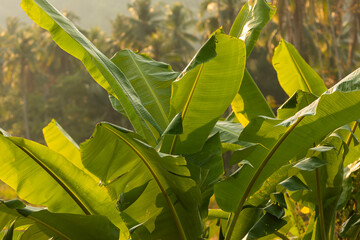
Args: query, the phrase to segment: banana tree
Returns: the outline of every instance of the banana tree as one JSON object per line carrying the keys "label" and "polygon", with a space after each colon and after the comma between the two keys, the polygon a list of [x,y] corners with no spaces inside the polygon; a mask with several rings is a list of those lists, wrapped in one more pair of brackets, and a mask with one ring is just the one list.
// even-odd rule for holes
{"label": "banana tree", "polygon": [[[91,138],[79,145],[54,120],[43,131],[47,147],[23,138],[10,137],[3,129],[0,138],[1,162],[0,179],[16,190],[21,199],[40,208],[26,206],[18,200],[0,203],[0,228],[3,239],[130,239],[199,239],[210,238],[217,233],[226,239],[287,239],[292,236],[314,239],[334,239],[336,210],[342,208],[349,198],[349,174],[358,170],[354,165],[359,158],[357,121],[360,117],[360,70],[355,71],[328,90],[321,79],[302,58],[291,44],[282,39],[275,52],[273,62],[279,81],[290,98],[279,108],[276,117],[245,67],[247,57],[251,52],[262,29],[274,14],[275,10],[266,0],[248,1],[241,10],[228,35],[220,29],[213,33],[182,72],[175,72],[168,64],[156,61],[145,55],[122,49],[111,60],[102,53],[66,18],[45,0],[23,0],[21,6],[34,22],[49,32],[56,44],[82,62],[96,82],[106,89],[113,107],[129,119],[133,126],[133,131],[105,122],[98,123]],[[236,169],[230,176],[224,175],[222,152],[233,151],[230,162]],[[356,233],[358,228],[357,217],[352,217],[344,228],[344,236]],[[295,206],[305,206],[312,215],[308,221],[298,218]],[[235,117],[233,121],[220,118],[231,104]],[[213,194],[220,209],[208,209]]]}

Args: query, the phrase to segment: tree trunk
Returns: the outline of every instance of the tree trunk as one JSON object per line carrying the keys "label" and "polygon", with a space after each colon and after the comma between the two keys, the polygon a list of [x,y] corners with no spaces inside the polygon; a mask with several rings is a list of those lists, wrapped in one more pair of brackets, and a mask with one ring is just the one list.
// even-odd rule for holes
{"label": "tree trunk", "polygon": [[292,20],[291,16],[289,6],[288,0],[285,0],[284,3],[286,11],[286,15],[287,31],[287,40],[292,43],[294,42],[294,34],[293,29],[291,23],[291,18]]}
{"label": "tree trunk", "polygon": [[[315,19],[317,19],[316,10],[315,0],[310,0],[311,7],[313,18],[312,23],[314,30],[315,40],[317,44],[319,43],[318,30],[316,26],[316,22]],[[316,47],[320,68],[320,70],[321,76],[323,80],[325,79],[324,72],[323,62],[322,55],[321,51],[319,47]]]}
{"label": "tree trunk", "polygon": [[304,58],[305,55],[304,50],[304,28],[303,24],[304,8],[304,0],[297,0],[295,1],[294,20],[294,44],[296,48]]}
{"label": "tree trunk", "polygon": [[224,23],[222,18],[220,6],[221,6],[221,0],[217,0],[217,12],[219,24],[220,26],[224,26]]}
{"label": "tree trunk", "polygon": [[25,137],[30,140],[29,120],[28,117],[28,112],[27,93],[27,67],[25,64],[25,60],[23,59],[22,58],[20,62],[21,66],[20,73],[21,85],[21,89],[23,104],[23,117],[25,132]]}
{"label": "tree trunk", "polygon": [[347,67],[350,68],[352,64],[353,58],[355,54],[357,44],[358,40],[357,34],[358,34],[359,17],[360,5],[358,1],[352,1],[351,10],[352,21],[351,30],[351,40],[349,41]]}
{"label": "tree trunk", "polygon": [[338,75],[338,81],[342,79],[342,73],[339,56],[338,46],[338,42],[336,36],[335,29],[333,24],[333,20],[331,14],[331,6],[329,0],[326,0],[326,2],[328,10],[328,18],[330,26],[331,37],[333,50],[335,54],[335,59]]}
{"label": "tree trunk", "polygon": [[277,12],[278,15],[279,29],[281,37],[285,39],[286,33],[286,29],[285,31],[286,24],[285,20],[286,18],[285,14],[287,10],[286,7],[286,3],[285,5],[283,1],[278,1],[277,6],[278,11]]}

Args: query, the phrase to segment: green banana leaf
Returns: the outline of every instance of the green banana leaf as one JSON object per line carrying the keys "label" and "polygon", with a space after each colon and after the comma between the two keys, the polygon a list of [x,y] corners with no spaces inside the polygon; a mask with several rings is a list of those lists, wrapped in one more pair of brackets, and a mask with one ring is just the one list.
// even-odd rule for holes
{"label": "green banana leaf", "polygon": [[258,207],[265,205],[269,200],[269,198],[271,194],[276,192],[278,184],[288,178],[292,176],[297,174],[300,170],[296,169],[293,168],[294,164],[288,164],[283,166],[277,170],[268,178],[264,182],[260,189],[253,194],[251,198],[247,201],[247,204]]}
{"label": "green banana leaf", "polygon": [[202,218],[206,218],[208,214],[208,208],[210,199],[214,192],[213,189],[214,184],[221,178],[224,173],[223,161],[222,156],[222,149],[220,139],[220,134],[216,134],[209,138],[200,152],[191,155],[185,156],[192,178],[196,181],[201,191],[201,197],[202,197],[200,209]]}
{"label": "green banana leaf", "polygon": [[359,120],[356,121],[350,124],[351,130],[352,131],[354,135],[350,136],[349,134],[349,138],[346,140],[349,142],[348,147],[349,147],[349,151],[346,155],[344,161],[344,167],[345,167],[351,164],[360,159],[360,144],[358,144],[358,140],[360,139]]}
{"label": "green banana leaf", "polygon": [[274,67],[277,72],[279,82],[281,86],[288,95],[288,96],[292,96],[296,91],[300,90],[311,93],[317,96],[319,96],[327,90],[327,89],[323,81],[320,77],[305,61],[300,55],[293,45],[289,43],[282,39],[277,47],[276,47],[272,61]]}
{"label": "green banana leaf", "polygon": [[34,205],[46,206],[50,211],[60,213],[71,213],[91,215],[104,215],[120,229],[124,239],[128,236],[128,231],[122,220],[116,212],[115,203],[109,196],[108,192],[104,188],[100,187],[96,181],[61,155],[42,145],[25,139],[12,137],[5,137],[0,134],[0,149],[1,153],[0,160],[0,179],[15,190],[20,198]]}
{"label": "green banana leaf", "polygon": [[[324,146],[329,147],[323,150],[316,148],[310,148],[307,157],[308,160],[313,159],[317,159],[327,164],[318,167],[320,178],[321,193],[324,203],[331,198],[333,202],[336,197],[340,196],[342,191],[343,171],[343,159],[348,149],[344,148],[346,139],[343,139],[338,132],[342,129],[338,129],[321,142],[320,146]],[[296,201],[305,203],[309,207],[315,210],[315,207],[318,203],[317,188],[315,172],[311,169],[307,169],[299,174],[299,175],[304,181],[313,191],[309,192],[306,191],[293,193],[291,196]],[[336,207],[336,200],[332,207]],[[296,164],[295,167],[298,166],[300,164]]]}
{"label": "green banana leaf", "polygon": [[254,144],[239,141],[238,138],[243,129],[243,126],[239,123],[224,121],[218,121],[214,127],[210,135],[211,136],[216,135],[214,134],[219,133],[222,147],[222,152],[224,153],[230,151],[235,151],[244,148],[252,146]]}
{"label": "green banana leaf", "polygon": [[[239,13],[232,26],[229,35],[239,38],[245,41],[247,58],[253,49],[262,29],[270,20],[275,13],[275,8],[269,4],[266,0],[248,0]],[[248,71],[245,70],[244,78],[242,84],[231,105],[234,112],[237,118],[244,127],[254,118],[260,115],[271,117],[275,117],[270,107]]]}
{"label": "green banana leaf", "polygon": [[[343,164],[344,156],[348,153],[348,148],[343,148],[348,145],[347,140],[352,133],[343,128],[339,128],[323,141],[319,146],[325,146],[328,148],[313,148],[308,152],[310,153],[309,157],[323,160],[327,163],[325,166],[318,168],[318,172],[312,171],[301,171],[300,176],[304,181],[312,190],[311,192],[307,191],[302,192],[302,191],[291,194],[291,197],[296,201],[304,204],[314,210],[319,208],[319,204],[321,204],[322,212],[317,211],[317,215],[315,219],[316,228],[314,228],[312,235],[316,238],[326,237],[326,238],[330,239],[334,237],[333,227],[336,217],[336,213],[343,190],[344,173]],[[321,221],[325,222],[321,226]],[[320,220],[322,216],[324,220]]]}
{"label": "green banana leaf", "polygon": [[111,192],[113,197],[118,199],[117,206],[122,217],[130,230],[132,239],[198,239],[202,231],[202,227],[200,215],[198,208],[200,203],[200,192],[196,185],[195,181],[192,180],[184,158],[162,154],[146,144],[140,136],[134,133],[107,123],[99,123],[91,139],[80,145],[83,162],[86,168],[101,179],[101,183]]}
{"label": "green banana leaf", "polygon": [[240,11],[231,28],[229,35],[239,38],[245,41],[247,57],[249,56],[257,41],[259,37],[260,33],[263,28],[271,19],[274,15],[276,11],[275,7],[270,5],[266,0],[248,0],[245,4]]}
{"label": "green banana leaf", "polygon": [[64,129],[53,119],[52,119],[50,123],[43,129],[43,133],[45,141],[48,147],[52,150],[62,155],[80,169],[84,169],[83,165],[81,161],[80,149],[78,145]]}
{"label": "green banana leaf", "polygon": [[311,93],[302,91],[303,90],[297,90],[283,105],[278,108],[277,113],[277,117],[280,119],[286,119],[294,115],[294,114],[310,104],[317,99],[317,98],[318,97]]}
{"label": "green banana leaf", "polygon": [[171,84],[177,77],[179,73],[172,70],[170,65],[160,62],[155,61],[149,57],[143,54],[137,54],[129,49],[120,51],[111,59],[115,64],[124,74],[131,84],[140,98],[140,99],[145,107],[154,118],[161,128],[164,129],[168,126],[169,122],[168,116],[169,114],[171,90]]}
{"label": "green banana leaf", "polygon": [[219,133],[221,142],[224,143],[234,144],[239,143],[238,139],[243,129],[243,126],[239,123],[230,122],[226,121],[218,121],[214,127],[211,133],[211,135],[216,135],[214,134]]}
{"label": "green banana leaf", "polygon": [[340,234],[341,237],[352,239],[357,239],[360,233],[360,216],[357,212],[350,217],[350,218],[346,220],[341,229]]}
{"label": "green banana leaf", "polygon": [[74,24],[65,17],[55,8],[45,0],[22,0],[21,6],[27,15],[39,26],[50,32],[53,39],[61,48],[76,58],[82,61],[87,70],[97,83],[109,92],[109,94],[115,96],[120,102],[134,128],[138,133],[146,138],[149,142],[156,143],[156,137],[157,133],[152,132],[154,127],[161,135],[163,129],[161,129],[154,119],[142,104],[138,96],[128,80],[118,67],[103,54],[76,28]]}
{"label": "green banana leaf", "polygon": [[233,176],[215,185],[215,194],[217,202],[223,210],[235,212],[229,230],[228,240],[230,239],[233,231],[235,223],[248,197],[258,190],[266,179],[277,169],[286,164],[294,157],[310,148],[313,144],[321,141],[324,137],[335,129],[351,121],[358,119],[360,114],[357,110],[360,106],[360,69],[358,69],[344,79],[326,92],[319,98],[311,104],[298,112],[292,117],[282,121],[260,117],[251,122],[243,131],[240,136],[240,140],[251,142],[260,144],[257,147],[247,158],[251,165],[245,165]]}
{"label": "green banana leaf", "polygon": [[243,126],[245,126],[253,119],[260,115],[265,116],[271,117],[275,117],[275,116],[272,110],[251,76],[247,69],[245,69],[244,78],[241,85],[239,90],[232,102],[231,105],[232,108],[236,117]]}
{"label": "green banana leaf", "polygon": [[[110,239],[117,240],[119,239],[119,229],[112,224],[105,216],[88,216],[75,214],[61,213],[52,213],[44,209],[31,207],[27,207],[18,200],[11,200],[13,201],[1,202],[0,200],[0,216],[1,222],[0,226],[6,225],[6,221],[13,222],[13,223],[7,232],[10,240],[14,239],[12,237],[15,230],[22,234],[17,239],[29,240],[50,239],[101,239],[106,240]],[[4,229],[1,227],[0,231]],[[6,237],[2,239],[7,239]]]}
{"label": "green banana leaf", "polygon": [[245,46],[243,41],[224,34],[217,30],[199,51],[193,60],[172,85],[172,91],[170,105],[170,119],[173,119],[175,115],[181,113],[183,134],[173,136],[163,139],[162,152],[172,153],[191,154],[199,151],[202,147],[212,130],[214,126],[231,102],[239,88],[242,80],[245,66]]}
{"label": "green banana leaf", "polygon": [[286,225],[287,221],[278,218],[272,215],[273,214],[266,213],[265,215],[261,217],[257,223],[252,227],[247,236],[246,239],[258,239],[266,236],[278,231],[280,229],[284,226]]}

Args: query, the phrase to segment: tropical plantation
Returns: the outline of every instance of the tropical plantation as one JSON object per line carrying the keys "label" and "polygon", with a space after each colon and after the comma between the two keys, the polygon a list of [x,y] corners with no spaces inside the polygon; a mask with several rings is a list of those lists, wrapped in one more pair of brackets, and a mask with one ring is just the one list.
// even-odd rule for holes
{"label": "tropical plantation", "polygon": [[74,12],[58,10],[51,0],[22,0],[19,7],[34,24],[26,24],[15,17],[9,17],[0,32],[0,236],[2,240],[89,239],[179,240],[300,239],[309,240],[360,239],[360,126],[360,2],[355,0],[334,1],[330,0],[201,0],[191,3],[167,1],[131,0],[127,6],[128,14],[120,13],[111,17],[111,31],[95,27],[84,29],[78,25],[79,18]]}

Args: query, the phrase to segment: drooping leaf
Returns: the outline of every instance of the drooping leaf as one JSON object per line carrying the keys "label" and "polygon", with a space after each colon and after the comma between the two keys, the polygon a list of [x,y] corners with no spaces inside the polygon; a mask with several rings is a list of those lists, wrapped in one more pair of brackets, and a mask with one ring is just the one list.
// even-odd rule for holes
{"label": "drooping leaf", "polygon": [[139,135],[106,123],[97,124],[93,137],[80,146],[83,162],[87,169],[100,178],[103,185],[112,192],[112,196],[118,199],[118,205],[120,213],[130,230],[132,239],[144,239],[148,238],[155,239],[196,239],[200,236],[202,228],[198,207],[200,203],[200,193],[194,180],[192,180],[184,158],[161,154],[145,143]]}
{"label": "drooping leaf", "polygon": [[277,117],[280,119],[286,119],[294,115],[294,114],[310,104],[317,99],[317,97],[311,93],[298,90],[281,106],[278,108],[277,113]]}
{"label": "drooping leaf", "polygon": [[203,218],[207,216],[207,214],[210,198],[214,192],[213,187],[215,183],[219,180],[224,173],[221,144],[219,134],[217,134],[210,138],[209,138],[200,152],[190,155],[186,156],[187,163],[192,176],[197,182],[200,188],[202,197],[201,210],[202,216]]}
{"label": "drooping leaf", "polygon": [[294,167],[299,169],[307,171],[311,171],[315,170],[315,169],[323,166],[328,164],[328,162],[313,156],[308,158],[307,158],[301,161],[294,165]]}
{"label": "drooping leaf", "polygon": [[290,221],[290,217],[287,216],[283,218],[287,223],[279,229],[273,233],[268,235],[264,237],[259,238],[259,240],[267,240],[282,239],[286,239],[288,238],[288,234],[293,226],[292,222]]}
{"label": "drooping leaf", "polygon": [[275,201],[275,203],[284,208],[285,209],[287,208],[286,203],[285,196],[284,198],[284,193],[278,192],[274,193],[271,195],[274,197]]}
{"label": "drooping leaf", "polygon": [[350,124],[352,134],[350,135],[348,135],[347,141],[349,149],[349,150],[348,154],[346,154],[344,162],[344,167],[348,166],[348,165],[353,163],[359,159],[360,159],[360,144],[355,144],[357,143],[355,139],[355,137],[359,139],[360,137],[359,123],[360,122],[356,121]]}
{"label": "drooping leaf", "polygon": [[187,154],[194,153],[200,150],[211,132],[214,126],[231,102],[239,88],[242,80],[245,66],[245,46],[243,41],[229,36],[217,31],[205,44],[199,51],[192,61],[188,66],[172,84],[172,92],[170,104],[170,118],[181,112],[183,130],[183,134],[172,136],[163,140],[162,152],[170,153],[182,153]]}
{"label": "drooping leaf", "polygon": [[239,163],[243,161],[247,161],[246,159],[248,155],[249,155],[259,146],[256,144],[249,143],[243,142],[242,141],[242,145],[245,145],[239,149],[236,149],[231,157],[230,162],[228,162],[232,165]]}
{"label": "drooping leaf", "polygon": [[52,150],[62,155],[76,166],[81,169],[83,169],[83,165],[81,161],[80,149],[78,145],[64,129],[53,119],[43,130],[43,133],[47,146]]}
{"label": "drooping leaf", "polygon": [[152,133],[154,127],[161,135],[162,130],[154,119],[142,104],[140,99],[131,85],[119,68],[102,53],[76,28],[74,24],[65,17],[55,8],[45,0],[22,0],[21,6],[27,15],[37,24],[41,27],[50,32],[53,39],[61,48],[76,58],[82,61],[84,65],[94,79],[100,85],[119,100],[125,112],[136,131],[150,142],[156,143],[156,133]]}
{"label": "drooping leaf", "polygon": [[119,240],[119,229],[112,224],[105,216],[91,216],[63,213],[52,213],[44,209],[21,206],[12,206],[7,203],[9,202],[0,202],[0,216],[11,216],[11,220],[13,222],[7,232],[3,239],[12,239],[12,232],[17,229],[29,225],[31,225],[20,232],[22,232],[21,239],[36,240],[45,237],[48,239],[54,238],[55,239],[91,239],[95,238],[100,239],[108,239]]}
{"label": "drooping leaf", "polygon": [[51,212],[84,214],[91,215],[103,215],[107,217],[118,227],[122,230],[123,237],[126,237],[127,229],[121,219],[114,210],[115,202],[111,200],[106,190],[100,187],[96,181],[61,155],[42,145],[25,139],[12,137],[5,137],[0,134],[0,149],[2,153],[0,157],[1,168],[0,169],[0,179],[11,187],[16,190],[19,197],[32,204],[46,206]]}
{"label": "drooping leaf", "polygon": [[342,184],[342,191],[340,195],[339,199],[337,203],[337,210],[344,208],[351,196],[352,191],[353,181],[351,177],[351,173],[349,170],[349,168],[345,167],[344,170]]}
{"label": "drooping leaf", "polygon": [[306,190],[310,190],[308,186],[307,186],[297,177],[295,176],[293,176],[281,182],[280,185],[281,185],[287,189],[287,190],[291,191]]}
{"label": "drooping leaf", "polygon": [[220,134],[220,139],[222,143],[227,143],[234,144],[239,143],[238,139],[243,129],[243,126],[239,123],[230,122],[226,121],[218,121],[214,127],[212,131],[211,135],[218,133]]}
{"label": "drooping leaf", "polygon": [[336,134],[332,134],[323,140],[317,147],[309,149],[310,154],[309,158],[321,160],[327,164],[315,170],[318,172],[312,171],[303,171],[299,174],[307,186],[313,190],[312,192],[307,191],[294,193],[290,196],[297,202],[302,203],[314,210],[319,208],[320,203],[324,212],[318,213],[314,223],[316,227],[313,232],[313,236],[322,236],[320,226],[321,222],[320,213],[324,216],[323,224],[324,230],[324,234],[329,234],[333,225],[335,223],[336,213],[338,202],[342,192],[343,178],[343,164],[342,164],[344,153],[343,147],[344,145],[344,140]]}
{"label": "drooping leaf", "polygon": [[[360,112],[356,110],[360,105],[360,69],[358,69],[325,93],[318,99],[308,106],[301,110],[292,117],[287,119],[280,123],[276,120],[261,118],[251,123],[245,128],[240,136],[240,140],[259,143],[258,148],[246,158],[254,166],[246,171],[240,171],[238,175],[227,179],[215,186],[215,196],[220,207],[227,211],[235,211],[235,214],[240,213],[243,205],[248,197],[252,195],[273,172],[276,169],[289,162],[292,158],[305,151],[312,146],[314,142],[318,142],[333,130],[347,123],[359,118]],[[231,193],[231,198],[226,198],[230,193],[225,193],[224,189],[229,189],[229,188],[238,190]]]}
{"label": "drooping leaf", "polygon": [[321,145],[308,149],[311,151],[323,153],[334,150],[336,148],[332,145],[330,146],[328,145]]}
{"label": "drooping leaf", "polygon": [[183,132],[182,119],[181,114],[182,116],[181,112],[174,116],[174,117],[169,124],[163,133],[165,135],[170,134],[168,135],[173,135],[182,134]]}
{"label": "drooping leaf", "polygon": [[265,236],[269,235],[277,231],[287,224],[286,220],[280,219],[278,218],[269,213],[267,213],[262,217],[261,217],[259,221],[252,227],[248,234],[246,239],[258,239]]}
{"label": "drooping leaf", "polygon": [[120,70],[122,71],[133,87],[138,95],[144,106],[154,118],[161,128],[165,129],[169,123],[168,117],[170,104],[171,88],[171,83],[176,79],[179,74],[178,72],[174,72],[169,65],[164,63],[155,61],[145,55],[135,53],[127,49],[119,52],[111,59]]}
{"label": "drooping leaf", "polygon": [[285,213],[284,208],[276,204],[272,204],[264,208],[264,209],[266,212],[271,214],[279,219],[283,217]]}
{"label": "drooping leaf", "polygon": [[358,214],[353,214],[350,218],[346,220],[346,221],[342,226],[340,234],[343,238],[344,237],[352,239],[357,239],[358,236],[360,232],[359,230],[360,228],[360,215]]}
{"label": "drooping leaf", "polygon": [[294,47],[294,46],[284,40],[281,40],[275,51],[272,61],[275,69],[277,71],[279,83],[288,95],[288,96],[292,96],[296,91],[300,90],[311,93],[317,96],[319,96],[327,90],[327,89],[323,81],[317,73],[307,64]]}
{"label": "drooping leaf", "polygon": [[224,121],[218,121],[214,127],[210,135],[211,136],[212,136],[217,133],[221,134],[220,135],[220,139],[222,147],[222,152],[224,153],[230,151],[235,151],[243,148],[250,147],[254,144],[243,142],[238,141],[239,136],[243,129],[243,126],[239,123]]}

